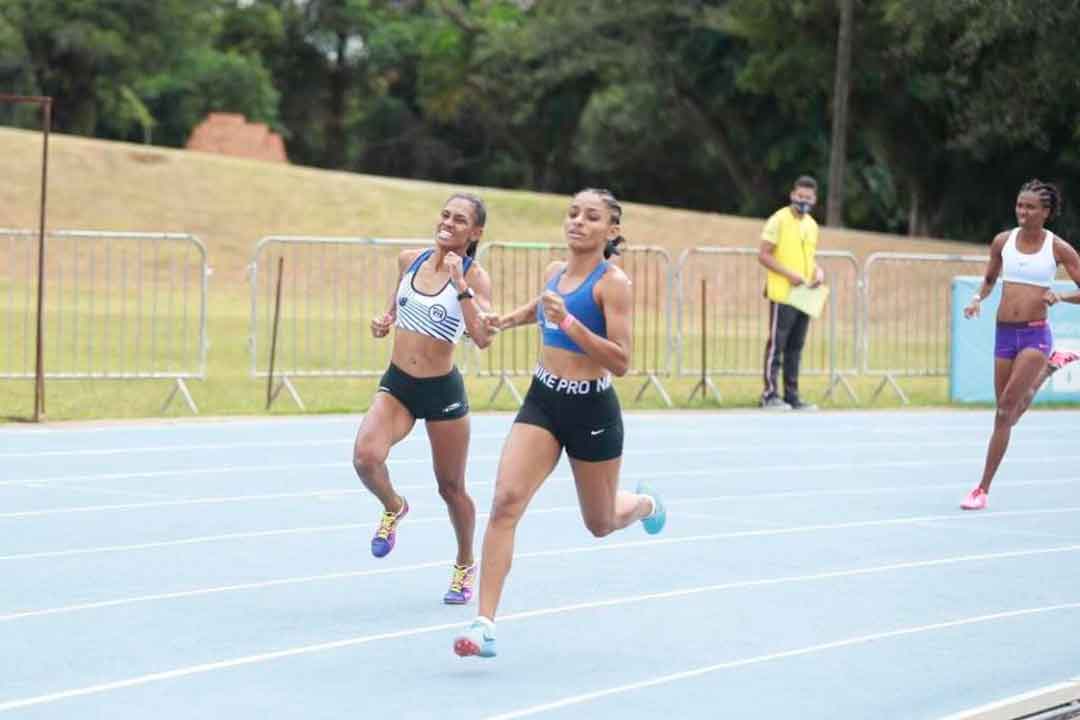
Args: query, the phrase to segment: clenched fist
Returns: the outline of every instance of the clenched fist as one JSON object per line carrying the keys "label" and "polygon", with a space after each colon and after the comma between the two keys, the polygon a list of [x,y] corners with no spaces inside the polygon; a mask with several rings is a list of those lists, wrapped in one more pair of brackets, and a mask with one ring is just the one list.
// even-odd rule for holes
{"label": "clenched fist", "polygon": [[503,328],[502,319],[500,315],[496,313],[480,312],[478,316],[488,332],[492,334],[500,332]]}
{"label": "clenched fist", "polygon": [[453,251],[446,254],[444,262],[449,272],[451,282],[459,293],[463,291],[466,285],[464,278],[463,259]]}
{"label": "clenched fist", "polygon": [[545,319],[552,324],[558,326],[566,316],[567,312],[565,302],[562,296],[555,292],[550,290],[546,290],[541,297]]}
{"label": "clenched fist", "polygon": [[374,318],[371,322],[371,330],[373,337],[378,338],[386,337],[394,323],[394,318],[391,313],[387,313],[379,317]]}

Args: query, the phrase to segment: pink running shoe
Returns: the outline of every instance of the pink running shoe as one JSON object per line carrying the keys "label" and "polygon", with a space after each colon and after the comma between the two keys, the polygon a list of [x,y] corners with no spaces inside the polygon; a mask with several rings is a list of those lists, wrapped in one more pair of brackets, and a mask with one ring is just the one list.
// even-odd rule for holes
{"label": "pink running shoe", "polygon": [[1070,363],[1080,359],[1080,354],[1075,352],[1058,350],[1053,352],[1048,359],[1051,373],[1055,372]]}
{"label": "pink running shoe", "polygon": [[371,551],[374,557],[379,558],[386,556],[393,548],[395,544],[397,527],[401,520],[407,515],[409,508],[407,501],[402,496],[402,507],[397,513],[383,512],[380,517],[380,526],[371,542]]}
{"label": "pink running shoe", "polygon": [[453,570],[450,586],[443,599],[445,604],[456,605],[466,605],[473,596],[473,588],[476,571],[476,565],[463,566],[455,564]]}
{"label": "pink running shoe", "polygon": [[961,508],[965,510],[982,510],[987,507],[988,499],[988,494],[980,487],[975,487],[967,496],[961,504]]}

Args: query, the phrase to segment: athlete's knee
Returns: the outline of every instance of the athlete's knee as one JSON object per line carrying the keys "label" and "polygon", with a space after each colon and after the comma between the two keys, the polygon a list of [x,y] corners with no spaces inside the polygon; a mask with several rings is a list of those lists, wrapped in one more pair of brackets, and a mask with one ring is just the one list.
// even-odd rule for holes
{"label": "athlete's knee", "polygon": [[353,460],[354,467],[358,473],[364,474],[385,463],[390,449],[383,444],[369,439],[360,438],[357,442],[354,449]]}
{"label": "athlete's knee", "polygon": [[446,481],[442,479],[438,479],[438,491],[441,498],[449,505],[454,505],[470,499],[465,489],[463,480]]}
{"label": "athlete's knee", "polygon": [[1017,422],[1024,409],[1024,405],[1019,399],[1008,397],[1004,397],[998,405],[995,418],[995,423],[1009,427],[1014,426]]}
{"label": "athlete's knee", "polygon": [[585,517],[585,526],[594,537],[601,538],[611,534],[615,529],[614,519],[610,517]]}
{"label": "athlete's knee", "polygon": [[497,490],[493,499],[489,523],[493,525],[516,525],[523,513],[526,502],[525,494],[517,489],[509,488],[503,488]]}

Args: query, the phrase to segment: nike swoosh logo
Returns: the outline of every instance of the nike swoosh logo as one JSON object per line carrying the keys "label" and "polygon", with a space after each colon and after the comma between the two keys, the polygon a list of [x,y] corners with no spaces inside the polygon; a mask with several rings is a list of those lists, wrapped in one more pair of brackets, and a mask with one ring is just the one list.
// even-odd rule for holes
{"label": "nike swoosh logo", "polygon": [[590,432],[591,436],[596,436],[601,434],[606,431],[604,430],[606,429],[601,429],[599,430],[595,430]]}

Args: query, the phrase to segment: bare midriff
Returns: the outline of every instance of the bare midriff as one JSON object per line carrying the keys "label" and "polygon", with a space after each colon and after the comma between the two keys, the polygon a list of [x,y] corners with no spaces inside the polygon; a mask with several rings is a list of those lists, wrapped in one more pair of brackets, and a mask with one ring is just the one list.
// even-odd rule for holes
{"label": "bare midriff", "polygon": [[562,378],[570,380],[590,380],[605,377],[611,373],[587,355],[549,346],[544,346],[542,351],[541,362],[545,369]]}
{"label": "bare midriff", "polygon": [[996,318],[998,322],[1016,323],[1043,320],[1047,317],[1047,310],[1043,299],[1047,288],[1023,283],[1003,282],[1002,296]]}
{"label": "bare midriff", "polygon": [[436,377],[443,376],[449,373],[453,367],[455,346],[451,343],[398,327],[395,331],[391,362],[408,375],[419,378]]}

